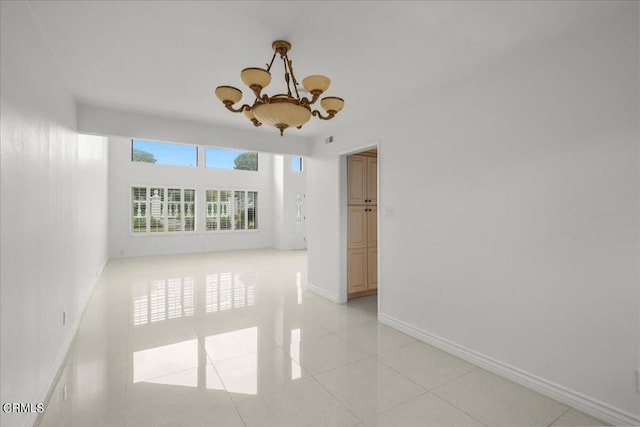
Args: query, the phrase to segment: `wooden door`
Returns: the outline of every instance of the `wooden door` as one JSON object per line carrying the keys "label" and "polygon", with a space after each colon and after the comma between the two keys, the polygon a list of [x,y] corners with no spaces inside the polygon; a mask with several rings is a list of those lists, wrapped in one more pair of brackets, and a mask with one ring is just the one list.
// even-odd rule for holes
{"label": "wooden door", "polygon": [[369,231],[367,227],[367,215],[370,213],[366,211],[367,208],[363,206],[348,206],[348,249],[364,248],[368,248],[368,235]]}
{"label": "wooden door", "polygon": [[366,212],[367,222],[367,247],[377,247],[377,206],[370,206],[372,207],[367,207],[368,211]]}
{"label": "wooden door", "polygon": [[361,249],[348,249],[348,278],[347,276],[348,283],[348,293],[351,294],[358,292],[366,291],[368,288],[368,280],[367,276],[368,270],[368,251],[365,247]]}
{"label": "wooden door", "polygon": [[369,248],[367,251],[367,290],[377,289],[377,248]]}
{"label": "wooden door", "polygon": [[368,178],[367,171],[367,157],[354,155],[352,155],[347,157],[347,164],[348,200],[348,204],[364,204],[366,199],[368,201],[367,188],[367,182]]}
{"label": "wooden door", "polygon": [[376,157],[367,157],[367,172],[366,170],[367,175],[366,196],[365,200],[368,200],[368,203],[373,204],[377,204],[377,165],[378,165]]}
{"label": "wooden door", "polygon": [[347,222],[347,258],[347,279],[349,296],[359,296],[377,293],[377,158],[369,155],[352,155],[347,157],[347,189],[348,193]]}

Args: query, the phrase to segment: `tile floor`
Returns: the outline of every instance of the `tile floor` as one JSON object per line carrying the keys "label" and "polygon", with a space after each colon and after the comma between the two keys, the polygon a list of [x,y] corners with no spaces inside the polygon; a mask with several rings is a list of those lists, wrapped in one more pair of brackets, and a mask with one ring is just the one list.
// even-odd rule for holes
{"label": "tile floor", "polygon": [[377,296],[356,299],[343,306],[332,303],[305,291],[307,253],[260,250],[110,260],[88,305],[67,360],[40,422],[40,426],[370,426],[518,426],[523,425],[594,426],[603,424],[567,406],[490,373],[377,322]]}

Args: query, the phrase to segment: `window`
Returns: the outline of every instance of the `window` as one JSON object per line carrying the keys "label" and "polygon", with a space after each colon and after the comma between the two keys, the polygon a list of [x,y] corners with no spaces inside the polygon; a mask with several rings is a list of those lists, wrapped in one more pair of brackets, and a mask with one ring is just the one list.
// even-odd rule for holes
{"label": "window", "polygon": [[255,191],[233,190],[206,190],[206,231],[243,230],[253,230],[258,229],[258,193]]}
{"label": "window", "polygon": [[302,172],[303,170],[303,158],[299,156],[292,156],[291,159],[291,170],[294,172]]}
{"label": "window", "polygon": [[131,224],[133,233],[147,233],[195,231],[195,189],[189,189],[154,187],[132,187],[131,196]]}
{"label": "window", "polygon": [[132,149],[131,158],[132,162],[138,162],[171,165],[190,166],[197,167],[197,146],[184,144],[161,142],[157,142],[134,139],[132,141]]}
{"label": "window", "polygon": [[205,147],[205,166],[208,168],[229,169],[255,171],[258,171],[258,153],[244,151],[210,147]]}

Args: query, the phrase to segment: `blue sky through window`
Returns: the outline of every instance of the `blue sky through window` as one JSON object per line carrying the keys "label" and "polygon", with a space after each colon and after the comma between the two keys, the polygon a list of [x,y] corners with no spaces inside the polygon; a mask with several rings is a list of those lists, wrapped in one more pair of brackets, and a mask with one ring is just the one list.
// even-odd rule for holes
{"label": "blue sky through window", "polygon": [[302,157],[296,156],[292,156],[291,159],[291,170],[295,172],[300,172],[303,170],[302,161]]}
{"label": "blue sky through window", "polygon": [[234,161],[237,156],[246,152],[241,150],[234,150],[221,148],[207,147],[205,149],[205,165],[207,168],[234,169]]}
{"label": "blue sky through window", "polygon": [[132,144],[133,149],[145,151],[153,154],[157,164],[163,164],[189,166],[197,166],[197,146],[175,143],[157,142],[133,139]]}

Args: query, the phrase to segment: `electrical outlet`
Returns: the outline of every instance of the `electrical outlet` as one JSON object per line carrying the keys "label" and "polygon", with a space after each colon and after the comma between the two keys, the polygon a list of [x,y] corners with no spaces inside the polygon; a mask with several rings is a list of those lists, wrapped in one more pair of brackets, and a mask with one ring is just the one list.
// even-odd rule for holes
{"label": "electrical outlet", "polygon": [[65,401],[67,400],[67,385],[64,385],[62,391],[62,400]]}

